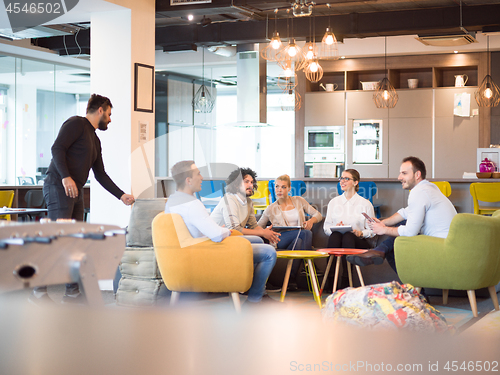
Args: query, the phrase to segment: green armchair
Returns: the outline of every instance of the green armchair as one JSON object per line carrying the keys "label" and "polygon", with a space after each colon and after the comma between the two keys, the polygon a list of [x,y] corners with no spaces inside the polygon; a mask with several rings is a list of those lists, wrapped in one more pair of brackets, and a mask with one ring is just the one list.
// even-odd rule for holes
{"label": "green armchair", "polygon": [[475,289],[488,288],[495,310],[499,310],[499,305],[495,287],[500,281],[500,209],[490,217],[468,214],[457,214],[452,220],[447,238],[440,238],[421,235],[410,237],[398,237],[395,242],[395,257],[398,274],[402,282],[410,284],[418,288],[422,287],[443,289],[443,304],[447,304],[448,290],[467,290],[468,295],[474,317],[477,317],[477,307],[475,295]]}

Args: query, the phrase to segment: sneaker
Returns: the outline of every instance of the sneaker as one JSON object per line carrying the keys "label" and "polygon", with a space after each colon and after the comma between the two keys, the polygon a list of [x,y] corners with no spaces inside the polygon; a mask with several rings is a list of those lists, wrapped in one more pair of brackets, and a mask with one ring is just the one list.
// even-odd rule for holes
{"label": "sneaker", "polygon": [[273,298],[266,294],[265,293],[262,297],[261,301],[257,302],[252,302],[248,300],[242,305],[246,308],[249,308],[266,305],[273,305],[277,306],[279,304],[285,305],[281,302],[280,301]]}
{"label": "sneaker", "polygon": [[298,290],[298,286],[297,283],[293,282],[289,282],[287,287],[287,291],[296,291]]}
{"label": "sneaker", "polygon": [[45,293],[40,297],[36,297],[33,290],[28,298],[28,301],[33,304],[39,306],[43,306],[53,305],[56,303],[47,295],[49,294]]}
{"label": "sneaker", "polygon": [[267,283],[266,286],[266,291],[269,292],[273,293],[276,292],[281,292],[281,287],[277,287],[272,285],[273,284]]}
{"label": "sneaker", "polygon": [[82,294],[80,293],[74,297],[69,295],[64,295],[62,299],[61,303],[66,304],[78,304],[83,305],[87,304],[87,302],[86,297]]}

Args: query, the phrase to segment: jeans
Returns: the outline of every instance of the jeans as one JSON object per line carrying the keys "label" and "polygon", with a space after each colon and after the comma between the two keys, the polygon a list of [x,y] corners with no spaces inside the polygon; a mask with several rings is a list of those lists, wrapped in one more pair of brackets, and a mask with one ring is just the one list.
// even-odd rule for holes
{"label": "jeans", "polygon": [[[397,273],[397,271],[395,261],[394,248],[394,244],[396,237],[390,237],[384,241],[379,245],[375,248],[372,250],[380,251],[384,252],[387,260],[392,269]],[[399,223],[394,226],[396,227],[406,224],[406,220],[404,220]]]}
{"label": "jeans", "polygon": [[260,302],[264,293],[267,280],[276,262],[276,250],[270,245],[264,244],[262,238],[255,236],[243,236],[251,242],[253,251],[254,271],[253,280],[250,288],[248,291],[248,301],[253,302]]}
{"label": "jeans", "polygon": [[46,203],[47,204],[48,216],[53,222],[60,218],[70,219],[74,219],[78,221],[83,221],[84,217],[84,197],[83,188],[79,189],[77,198],[73,198],[66,196],[66,195],[63,185],[43,185],[43,192]]}
{"label": "jeans", "polygon": [[[312,231],[304,229],[301,229],[299,234],[299,230],[294,230],[286,231],[281,233],[280,240],[277,245],[277,249],[298,250],[312,250]],[[296,276],[302,260],[294,260],[292,264],[290,279],[293,282],[295,282]]]}

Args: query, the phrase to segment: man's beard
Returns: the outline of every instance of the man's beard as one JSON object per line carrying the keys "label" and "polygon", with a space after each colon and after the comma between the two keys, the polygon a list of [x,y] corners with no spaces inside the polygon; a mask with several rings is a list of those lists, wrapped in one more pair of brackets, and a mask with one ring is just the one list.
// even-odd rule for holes
{"label": "man's beard", "polygon": [[108,125],[105,121],[101,120],[100,120],[98,124],[98,129],[102,131],[106,131],[108,129]]}

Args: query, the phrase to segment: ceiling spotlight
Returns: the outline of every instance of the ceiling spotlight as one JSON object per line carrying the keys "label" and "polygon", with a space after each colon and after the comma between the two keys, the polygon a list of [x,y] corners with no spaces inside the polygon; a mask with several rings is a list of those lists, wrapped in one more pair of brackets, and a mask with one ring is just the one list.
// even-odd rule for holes
{"label": "ceiling spotlight", "polygon": [[190,13],[187,17],[188,21],[192,21],[194,18],[195,17],[191,14]]}

